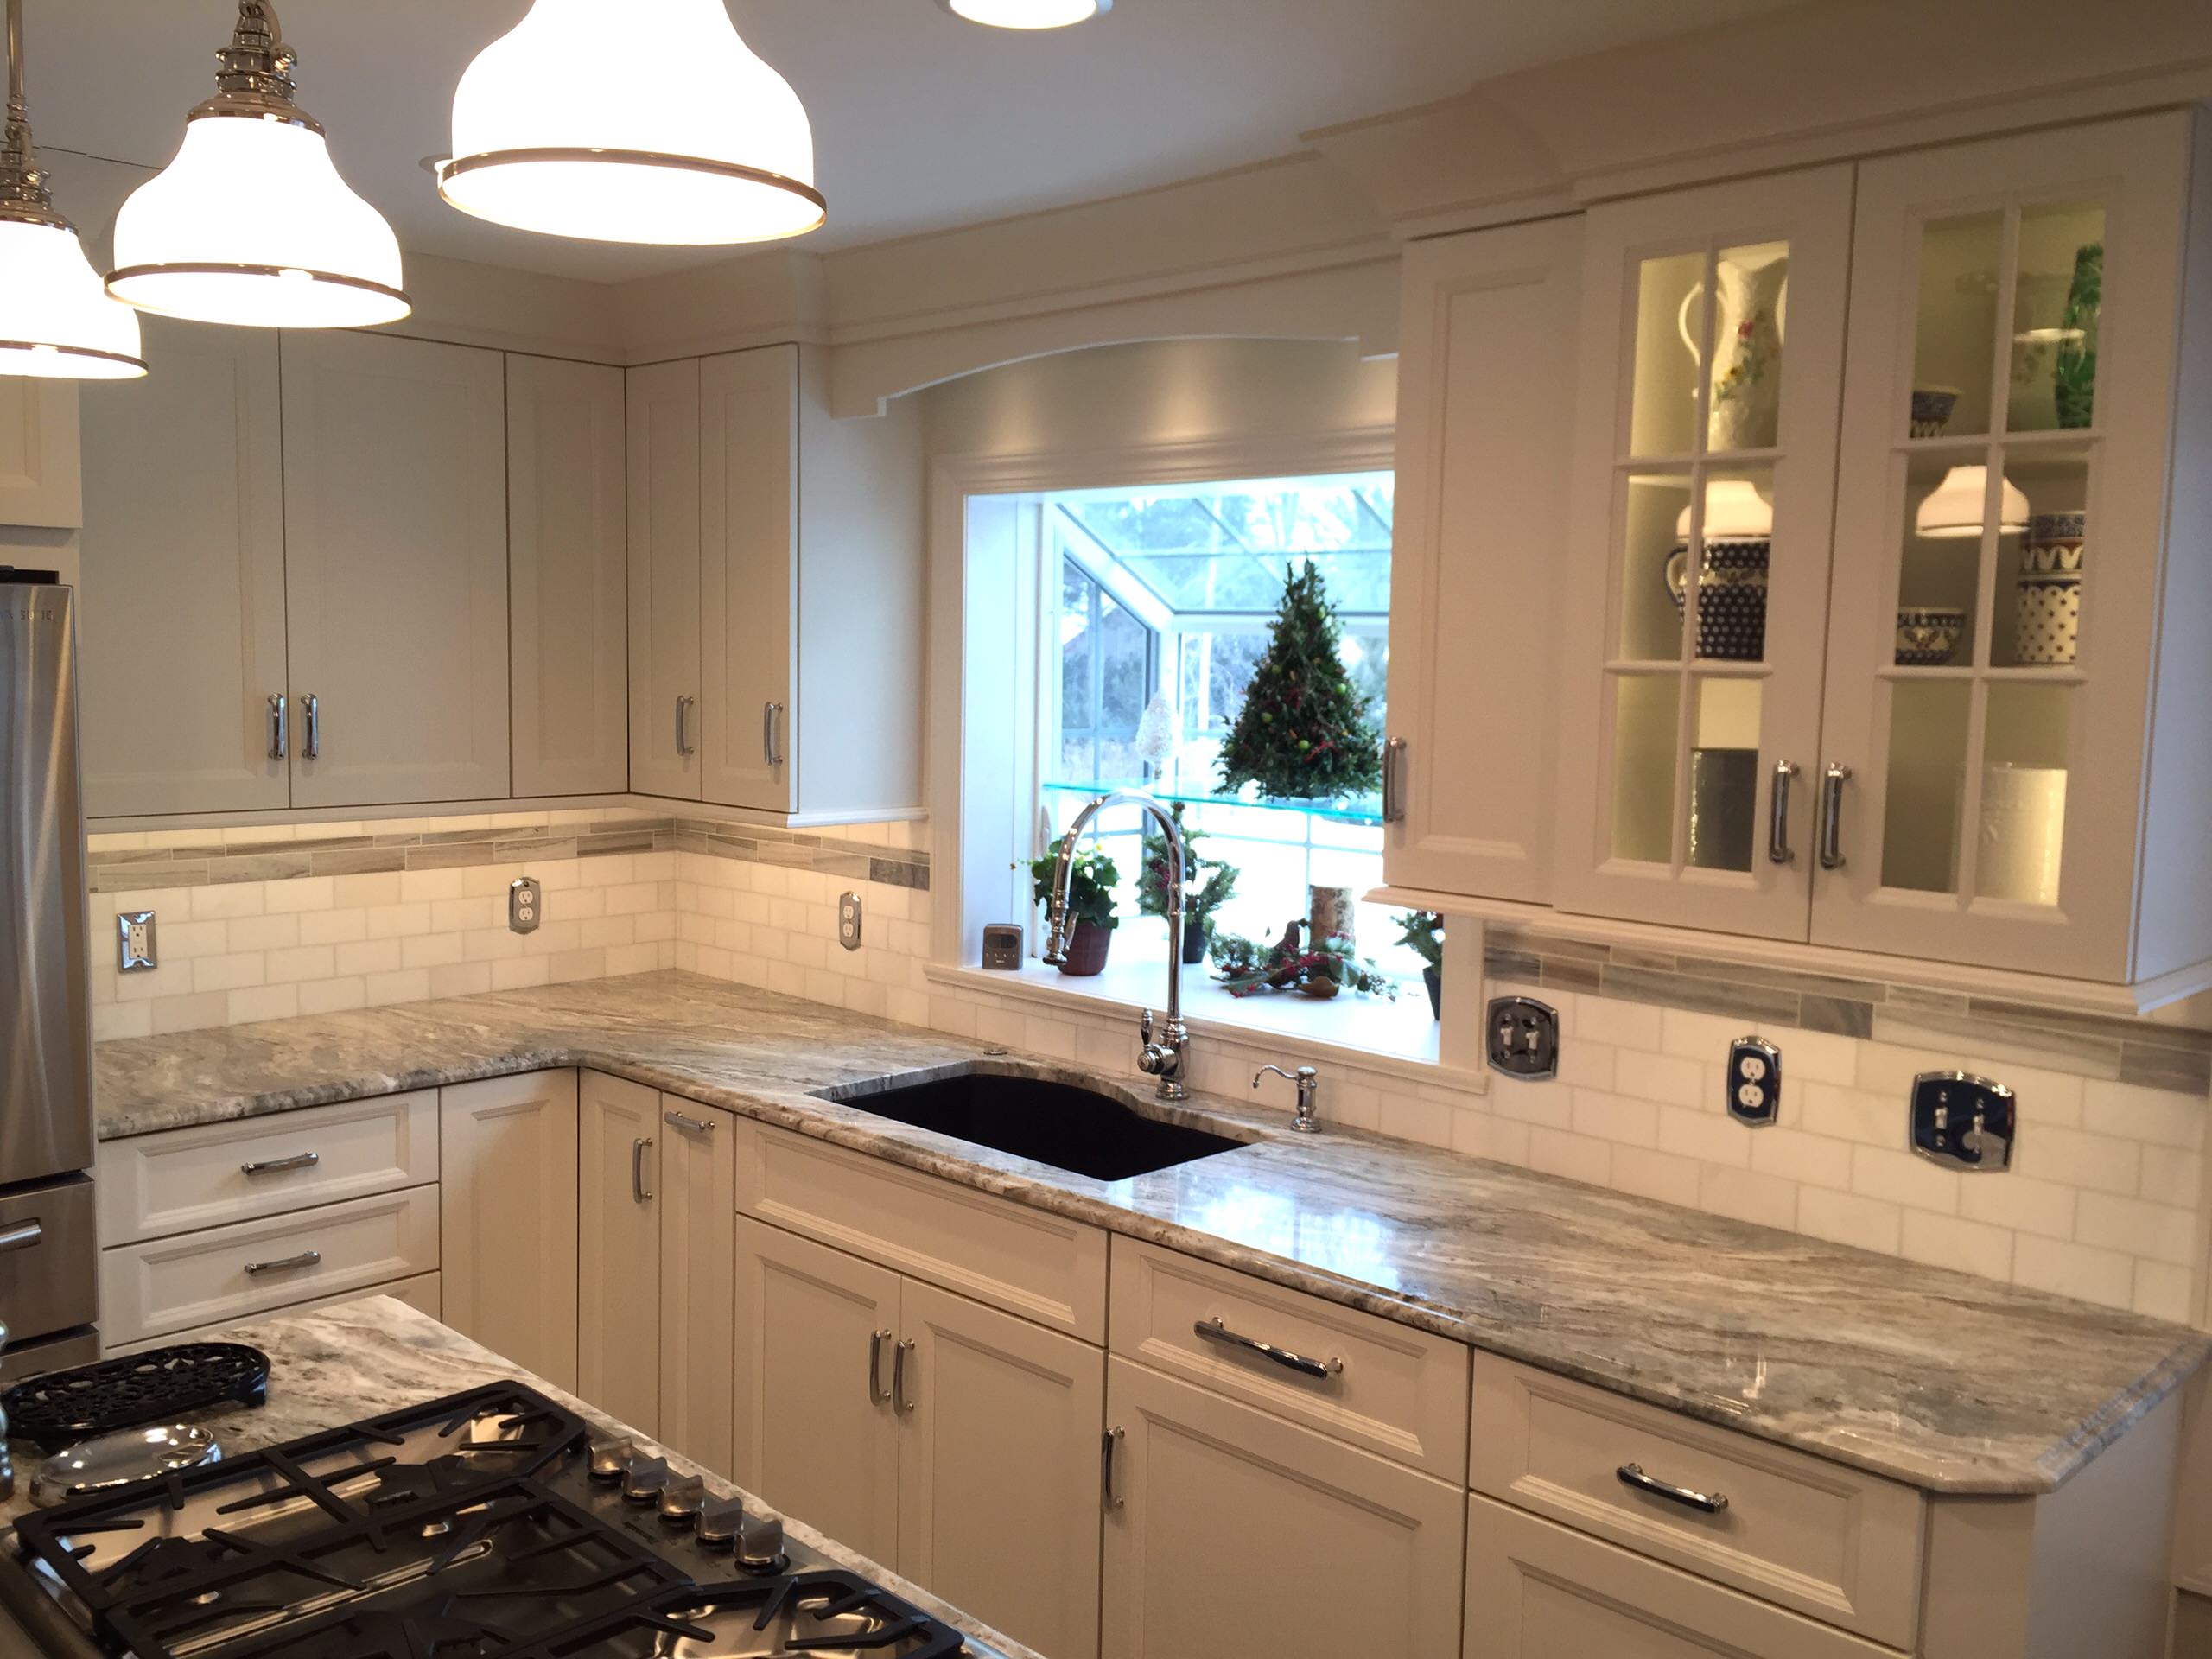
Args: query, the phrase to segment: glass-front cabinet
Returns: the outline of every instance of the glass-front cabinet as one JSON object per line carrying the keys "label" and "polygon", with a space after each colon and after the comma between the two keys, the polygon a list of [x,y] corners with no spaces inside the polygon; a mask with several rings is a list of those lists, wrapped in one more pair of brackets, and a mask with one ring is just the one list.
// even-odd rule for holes
{"label": "glass-front cabinet", "polygon": [[[2184,118],[2113,123],[1887,159],[1860,168],[1835,538],[1814,941],[2104,979],[2137,978],[2133,935],[2152,689],[2160,617],[2189,153]],[[2190,620],[2183,649],[2212,650],[2212,615]]]}
{"label": "glass-front cabinet", "polygon": [[1558,900],[1564,907],[1640,919],[1762,933],[1802,931],[1808,894],[1808,774],[1817,751],[1851,222],[1852,169],[1838,167],[1599,207],[1589,214],[1585,273],[1584,353],[1564,635],[1566,672]]}

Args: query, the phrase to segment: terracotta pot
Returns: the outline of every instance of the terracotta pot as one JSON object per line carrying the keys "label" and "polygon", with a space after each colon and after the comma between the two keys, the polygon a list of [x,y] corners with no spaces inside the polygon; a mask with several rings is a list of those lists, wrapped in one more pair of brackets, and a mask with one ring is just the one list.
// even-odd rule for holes
{"label": "terracotta pot", "polygon": [[1181,960],[1185,966],[1201,964],[1206,956],[1209,941],[1204,924],[1185,918],[1182,945]]}
{"label": "terracotta pot", "polygon": [[1433,1017],[1440,1020],[1440,999],[1441,971],[1440,967],[1432,965],[1424,968],[1422,976],[1432,1009]]}
{"label": "terracotta pot", "polygon": [[1106,964],[1114,930],[1090,921],[1078,921],[1074,928],[1066,950],[1066,959],[1060,966],[1060,972],[1071,976],[1090,976],[1102,973]]}

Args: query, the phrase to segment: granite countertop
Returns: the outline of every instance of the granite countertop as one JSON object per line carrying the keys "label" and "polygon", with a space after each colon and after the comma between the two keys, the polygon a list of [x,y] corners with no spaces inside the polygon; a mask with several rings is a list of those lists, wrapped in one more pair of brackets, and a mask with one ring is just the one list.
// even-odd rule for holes
{"label": "granite countertop", "polygon": [[[519,1381],[651,1452],[665,1456],[680,1472],[698,1474],[717,1497],[741,1496],[754,1511],[774,1513],[772,1507],[416,1309],[391,1297],[373,1296],[314,1313],[270,1318],[226,1328],[221,1338],[251,1344],[270,1356],[272,1373],[265,1404],[256,1408],[228,1404],[184,1416],[213,1433],[226,1457],[238,1455],[502,1379]],[[787,1533],[1013,1659],[1042,1658],[892,1572],[787,1516]],[[29,1507],[24,1479],[15,1499],[0,1503],[0,1522],[10,1523]],[[26,1443],[16,1447],[27,1463],[32,1449]]]}
{"label": "granite countertop", "polygon": [[102,1140],[527,1071],[579,1065],[612,1073],[1316,1294],[1756,1436],[1942,1493],[2030,1493],[2052,1490],[2187,1378],[2212,1351],[2212,1339],[2183,1327],[1363,1133],[1289,1134],[1286,1115],[1194,1096],[1190,1112],[1249,1144],[1193,1163],[1116,1183],[1071,1174],[816,1098],[812,1091],[927,1068],[980,1064],[1123,1089],[1122,1081],[992,1056],[982,1045],[679,972],[661,973],[100,1045],[97,1072]]}

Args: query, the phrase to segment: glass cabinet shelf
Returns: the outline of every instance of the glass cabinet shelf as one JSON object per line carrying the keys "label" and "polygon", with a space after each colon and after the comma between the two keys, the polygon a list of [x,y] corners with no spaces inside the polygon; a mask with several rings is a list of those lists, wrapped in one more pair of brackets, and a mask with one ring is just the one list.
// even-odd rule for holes
{"label": "glass cabinet shelf", "polygon": [[1095,783],[1047,782],[1041,786],[1046,794],[1090,798],[1119,791],[1138,791],[1166,804],[1206,805],[1306,815],[1320,820],[1373,828],[1383,824],[1379,798],[1306,802],[1254,799],[1234,794],[1162,788],[1140,781],[1127,780]]}

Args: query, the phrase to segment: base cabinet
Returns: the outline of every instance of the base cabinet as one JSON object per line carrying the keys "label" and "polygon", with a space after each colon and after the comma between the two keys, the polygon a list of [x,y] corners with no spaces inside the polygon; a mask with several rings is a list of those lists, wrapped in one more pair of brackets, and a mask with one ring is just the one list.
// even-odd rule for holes
{"label": "base cabinet", "polygon": [[1107,1659],[1268,1659],[1287,1653],[1447,1655],[1460,1644],[1465,1499],[1461,1489],[1115,1357],[1109,1362],[1107,1433],[1113,1438],[1103,1555],[1103,1652]]}
{"label": "base cabinet", "polygon": [[445,1323],[567,1389],[577,1382],[577,1073],[563,1071],[495,1079],[444,1089],[441,1096],[441,1259]]}
{"label": "base cabinet", "polygon": [[736,1479],[772,1503],[870,1555],[1027,1645],[1060,1659],[1086,1659],[1097,1652],[1100,1521],[1099,1435],[1104,1391],[1103,1354],[1089,1344],[749,1218],[738,1218]]}

